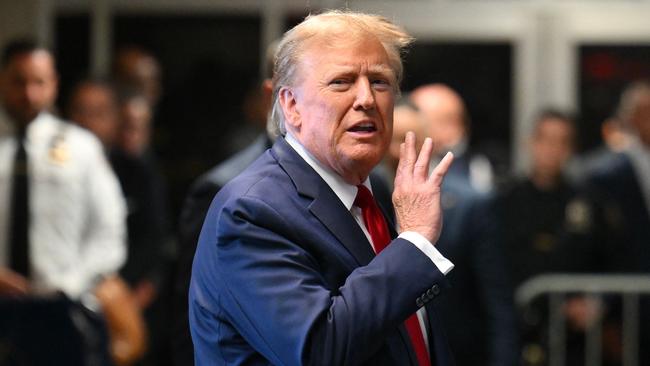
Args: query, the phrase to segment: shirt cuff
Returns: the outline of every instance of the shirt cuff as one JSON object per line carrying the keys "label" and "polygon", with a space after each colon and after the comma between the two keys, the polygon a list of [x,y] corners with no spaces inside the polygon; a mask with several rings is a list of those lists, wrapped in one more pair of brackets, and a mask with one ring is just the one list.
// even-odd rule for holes
{"label": "shirt cuff", "polygon": [[419,233],[412,231],[401,232],[398,238],[404,239],[410,242],[423,252],[423,253],[429,257],[434,264],[442,273],[446,275],[454,268],[454,264],[446,258],[425,238]]}

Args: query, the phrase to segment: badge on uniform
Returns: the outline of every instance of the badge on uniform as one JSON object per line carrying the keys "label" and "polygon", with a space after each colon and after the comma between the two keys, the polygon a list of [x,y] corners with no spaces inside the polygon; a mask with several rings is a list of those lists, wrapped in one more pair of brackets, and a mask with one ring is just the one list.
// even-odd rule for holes
{"label": "badge on uniform", "polygon": [[574,199],[567,204],[565,213],[566,223],[566,227],[569,232],[580,233],[585,233],[592,229],[592,214],[591,209],[587,202],[581,199]]}
{"label": "badge on uniform", "polygon": [[551,233],[543,232],[539,232],[533,237],[532,242],[533,247],[536,251],[544,253],[549,253],[555,250],[557,246],[558,242],[556,235]]}
{"label": "badge on uniform", "polygon": [[50,162],[54,163],[58,165],[63,165],[68,162],[70,158],[70,154],[69,147],[65,140],[62,136],[57,136],[52,142],[49,151],[49,156]]}

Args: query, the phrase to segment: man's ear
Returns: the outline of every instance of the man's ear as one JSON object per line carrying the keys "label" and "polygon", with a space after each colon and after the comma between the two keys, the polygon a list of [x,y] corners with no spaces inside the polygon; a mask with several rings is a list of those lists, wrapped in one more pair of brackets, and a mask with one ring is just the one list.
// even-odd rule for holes
{"label": "man's ear", "polygon": [[285,118],[285,123],[294,130],[299,130],[301,123],[300,113],[298,109],[296,97],[293,90],[288,87],[282,87],[279,91],[279,102],[283,111]]}

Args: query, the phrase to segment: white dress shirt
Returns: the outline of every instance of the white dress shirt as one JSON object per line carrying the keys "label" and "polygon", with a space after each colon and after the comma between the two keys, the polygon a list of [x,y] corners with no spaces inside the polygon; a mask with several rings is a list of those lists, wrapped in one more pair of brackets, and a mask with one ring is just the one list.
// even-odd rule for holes
{"label": "white dress shirt", "polygon": [[[301,143],[288,132],[285,137],[287,142],[322,178],[334,192],[344,205],[351,213],[371,244],[372,242],[371,237],[364,223],[361,209],[353,205],[357,194],[358,188],[345,182],[342,177],[321,163],[307,151]],[[431,259],[432,263],[445,275],[451,271],[454,267],[453,263],[446,258],[425,238],[421,234],[411,231],[401,233],[398,237],[407,240],[413,244]],[[418,310],[417,315],[427,348],[428,348],[428,343],[426,315],[426,309],[423,307]],[[372,193],[372,188],[368,178],[363,183]]]}
{"label": "white dress shirt", "polygon": [[[29,229],[31,277],[30,283],[38,294],[59,290],[75,299],[90,290],[100,276],[116,272],[124,262],[126,254],[125,202],[118,182],[108,163],[100,143],[91,133],[59,119],[48,113],[42,113],[27,127],[25,147],[28,159],[30,225]],[[0,109],[0,267],[8,267],[8,230],[10,210],[10,191],[16,142],[8,116]]]}

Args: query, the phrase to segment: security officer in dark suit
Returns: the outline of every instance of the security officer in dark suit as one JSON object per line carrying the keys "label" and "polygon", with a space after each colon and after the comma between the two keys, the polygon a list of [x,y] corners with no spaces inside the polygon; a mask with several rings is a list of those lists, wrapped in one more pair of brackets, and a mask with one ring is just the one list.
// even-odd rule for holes
{"label": "security officer in dark suit", "polygon": [[[629,143],[622,152],[613,154],[590,172],[588,180],[592,187],[607,200],[616,204],[621,214],[626,236],[620,243],[617,249],[627,254],[622,262],[621,271],[646,274],[650,273],[650,200],[650,83],[645,81],[632,83],[622,92],[617,114],[631,135]],[[641,338],[640,345],[648,344],[650,337],[650,300],[646,295],[641,302]],[[642,352],[640,364],[648,364],[650,360],[650,352],[640,346]]]}
{"label": "security officer in dark suit", "polygon": [[494,201],[491,195],[478,192],[464,180],[450,176],[442,186],[442,202],[445,221],[441,236],[437,244],[442,253],[457,264],[457,271],[449,277],[453,287],[444,298],[438,299],[451,346],[455,353],[457,365],[515,365],[517,358],[517,329],[514,309],[511,283],[504,265],[505,257],[499,242],[497,223],[493,214]]}
{"label": "security officer in dark suit", "polygon": [[[547,110],[541,113],[537,118],[530,144],[532,160],[530,175],[513,181],[501,190],[498,201],[498,210],[501,221],[503,243],[507,259],[507,264],[515,289],[527,280],[541,274],[557,272],[601,272],[614,269],[618,265],[615,260],[617,251],[613,244],[618,231],[610,228],[620,227],[620,214],[595,198],[589,191],[576,187],[564,177],[563,170],[572,153],[575,131],[571,117],[558,111]],[[524,347],[523,352],[524,364],[533,365],[538,364],[541,349],[540,343],[546,340],[543,323],[546,307],[533,307],[533,316],[526,316],[522,326]],[[569,344],[567,350],[572,364],[583,363],[582,329],[576,329],[568,338]],[[592,305],[579,296],[569,299],[569,306],[580,309],[579,313],[586,313]],[[579,328],[577,320],[567,313],[569,322]]]}

